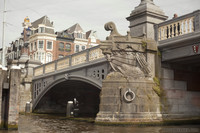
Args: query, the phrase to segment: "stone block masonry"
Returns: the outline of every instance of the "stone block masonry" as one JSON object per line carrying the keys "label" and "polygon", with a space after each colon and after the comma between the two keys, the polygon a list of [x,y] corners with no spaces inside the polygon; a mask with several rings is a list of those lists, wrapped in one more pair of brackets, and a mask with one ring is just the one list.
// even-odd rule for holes
{"label": "stone block masonry", "polygon": [[21,71],[20,67],[14,66],[16,67],[11,67],[10,72],[10,91],[9,102],[8,119],[8,123],[7,128],[10,129],[17,129],[18,127],[19,110],[19,95],[20,83]]}
{"label": "stone block masonry", "polygon": [[163,115],[163,117],[164,119],[166,115],[168,119],[169,118],[180,118],[195,117],[200,115],[200,106],[199,102],[200,98],[200,93],[197,91],[191,91],[187,90],[187,83],[186,81],[182,81],[174,80],[174,73],[173,69],[166,68],[162,68],[161,71],[162,71],[161,80],[161,86],[165,94],[165,102],[161,103],[166,107],[166,109],[162,111]]}

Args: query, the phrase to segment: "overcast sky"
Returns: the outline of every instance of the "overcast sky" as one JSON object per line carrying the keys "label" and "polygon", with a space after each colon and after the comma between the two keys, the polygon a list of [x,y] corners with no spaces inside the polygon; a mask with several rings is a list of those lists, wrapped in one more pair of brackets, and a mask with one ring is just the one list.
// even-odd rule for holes
{"label": "overcast sky", "polygon": [[[128,30],[129,23],[126,19],[134,8],[140,4],[140,0],[6,0],[6,6],[8,11],[6,15],[6,23],[7,21],[5,36],[6,34],[6,44],[7,44],[15,40],[19,36],[23,29],[22,27],[22,23],[25,17],[28,16],[32,22],[40,18],[45,15],[46,15],[51,19],[49,20],[54,22],[55,31],[60,31],[68,28],[76,23],[79,23],[85,32],[91,29],[97,31],[97,36],[98,34],[99,39],[104,40],[110,34],[104,30],[104,23],[111,21],[115,22],[119,32],[124,35],[125,35]],[[154,3],[162,9],[165,13],[171,19],[174,13],[176,13],[180,16],[194,11],[200,9],[200,0],[154,0]],[[0,44],[2,44],[2,21],[3,1],[5,0],[0,0]],[[0,45],[0,49],[2,46]]]}

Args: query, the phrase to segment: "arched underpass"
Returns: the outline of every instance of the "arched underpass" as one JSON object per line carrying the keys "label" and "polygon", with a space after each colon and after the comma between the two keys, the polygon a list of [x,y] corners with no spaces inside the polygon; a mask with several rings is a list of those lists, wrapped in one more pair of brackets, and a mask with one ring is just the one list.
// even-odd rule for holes
{"label": "arched underpass", "polygon": [[174,71],[174,80],[181,81],[182,81],[186,82],[187,86],[187,91],[200,91],[199,83],[200,71],[200,56],[198,55],[194,55],[196,56],[192,56],[178,59],[170,61],[172,67]]}
{"label": "arched underpass", "polygon": [[97,87],[88,83],[82,81],[72,80],[66,80],[68,81],[64,81],[55,85],[51,88],[49,90],[41,99],[38,103],[34,110],[34,112],[41,113],[47,113],[66,114],[66,109],[68,100],[69,101],[73,101],[74,97],[75,98],[78,100],[79,104],[79,116],[83,117],[86,116],[95,117],[99,110],[100,97],[99,96],[101,90]]}

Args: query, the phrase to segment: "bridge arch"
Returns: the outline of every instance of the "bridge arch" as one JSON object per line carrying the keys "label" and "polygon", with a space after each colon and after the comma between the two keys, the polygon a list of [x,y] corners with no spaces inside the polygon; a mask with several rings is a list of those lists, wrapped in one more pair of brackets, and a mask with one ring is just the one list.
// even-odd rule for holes
{"label": "bridge arch", "polygon": [[[41,94],[39,94],[33,103],[33,111],[35,112],[48,113],[52,113],[50,112],[56,113],[56,110],[59,111],[57,113],[65,113],[67,101],[70,101],[74,99],[72,98],[77,98],[78,102],[79,100],[81,105],[83,106],[90,108],[94,108],[92,109],[83,109],[81,110],[86,110],[82,112],[87,114],[87,110],[94,113],[93,114],[93,115],[97,113],[98,112],[99,100],[99,96],[102,85],[102,84],[97,81],[96,81],[91,78],[86,77],[78,75],[71,75],[65,74],[64,78],[61,78],[56,80],[52,82],[44,88]],[[89,94],[91,98],[87,99]],[[55,110],[50,107],[54,106]],[[89,102],[94,100],[94,103]],[[87,98],[85,99],[81,98],[83,97]],[[93,107],[88,107],[91,105]],[[61,104],[60,105],[55,105],[57,104]],[[84,102],[82,101],[87,100]],[[57,110],[56,107],[56,106],[57,106]]]}

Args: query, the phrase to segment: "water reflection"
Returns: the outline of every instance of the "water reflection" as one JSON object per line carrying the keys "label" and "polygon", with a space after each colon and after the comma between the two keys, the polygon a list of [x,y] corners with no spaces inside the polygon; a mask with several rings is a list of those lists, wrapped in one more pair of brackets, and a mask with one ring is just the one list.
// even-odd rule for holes
{"label": "water reflection", "polygon": [[123,127],[103,126],[95,125],[91,123],[73,121],[67,120],[62,117],[54,116],[44,116],[38,115],[40,116],[32,115],[28,116],[22,115],[20,115],[19,124],[19,130],[17,131],[10,131],[0,130],[0,133],[51,133],[199,133],[200,131],[200,125],[196,125],[178,126],[173,126],[157,127],[159,126],[151,127],[137,127],[135,126]]}

